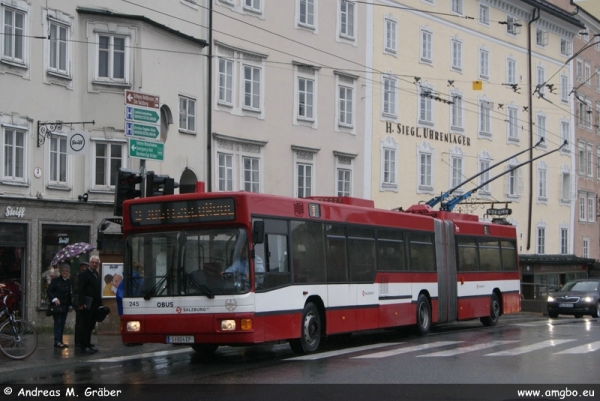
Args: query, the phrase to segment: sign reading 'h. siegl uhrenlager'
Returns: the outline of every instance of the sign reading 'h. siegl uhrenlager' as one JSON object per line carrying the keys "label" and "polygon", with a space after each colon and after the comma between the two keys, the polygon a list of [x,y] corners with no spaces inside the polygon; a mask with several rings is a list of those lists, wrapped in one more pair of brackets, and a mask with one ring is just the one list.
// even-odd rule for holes
{"label": "sign reading 'h. siegl uhrenlager'", "polygon": [[460,134],[446,133],[437,131],[423,127],[416,127],[400,124],[401,123],[394,124],[390,122],[386,122],[386,133],[396,133],[402,135],[414,137],[460,145],[470,146],[470,138]]}

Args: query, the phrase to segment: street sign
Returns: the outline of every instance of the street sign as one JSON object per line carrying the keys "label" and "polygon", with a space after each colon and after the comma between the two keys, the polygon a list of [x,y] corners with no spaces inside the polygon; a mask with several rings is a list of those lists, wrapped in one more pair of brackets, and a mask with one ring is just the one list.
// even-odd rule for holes
{"label": "street sign", "polygon": [[125,120],[129,121],[146,123],[153,124],[160,124],[160,114],[159,112],[149,108],[130,106],[125,106]]}
{"label": "street sign", "polygon": [[129,138],[129,157],[135,158],[146,159],[157,161],[164,161],[164,143],[146,141]]}
{"label": "street sign", "polygon": [[138,106],[150,108],[159,110],[160,106],[160,101],[159,96],[152,95],[133,91],[129,90],[125,90],[125,103],[128,105]]}
{"label": "street sign", "polygon": [[151,125],[129,122],[125,122],[125,135],[128,137],[132,137],[150,139],[154,140],[158,138],[160,134],[159,125]]}

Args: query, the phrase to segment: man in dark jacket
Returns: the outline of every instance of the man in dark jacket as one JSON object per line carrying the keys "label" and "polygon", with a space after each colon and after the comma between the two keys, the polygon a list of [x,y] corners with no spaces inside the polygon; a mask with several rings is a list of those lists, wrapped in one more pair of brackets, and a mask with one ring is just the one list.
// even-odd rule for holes
{"label": "man in dark jacket", "polygon": [[[81,337],[82,338],[81,328],[81,324],[83,311],[78,308],[79,304],[78,299],[79,282],[78,281],[79,274],[87,270],[89,266],[89,262],[82,261],[79,266],[79,270],[78,274],[73,277],[72,282],[72,286],[74,297],[73,307],[74,307],[76,315],[75,324],[75,346],[81,349],[82,345]],[[93,348],[93,343],[89,345]]]}
{"label": "man in dark jacket", "polygon": [[96,324],[96,318],[95,313],[102,304],[101,293],[101,281],[99,275],[98,269],[100,265],[100,261],[99,256],[95,255],[90,258],[89,267],[78,275],[78,308],[81,313],[81,330],[80,345],[82,351],[89,354],[95,354],[98,350],[91,347],[91,336]]}

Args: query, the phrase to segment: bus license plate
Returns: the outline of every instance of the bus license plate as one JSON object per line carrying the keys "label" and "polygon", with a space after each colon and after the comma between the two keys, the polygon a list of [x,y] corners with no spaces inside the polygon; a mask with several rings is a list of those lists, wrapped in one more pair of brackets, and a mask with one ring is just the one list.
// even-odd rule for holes
{"label": "bus license plate", "polygon": [[571,303],[559,303],[559,307],[562,308],[573,308],[573,304]]}
{"label": "bus license plate", "polygon": [[167,343],[175,344],[176,343],[194,343],[194,337],[192,336],[167,336]]}

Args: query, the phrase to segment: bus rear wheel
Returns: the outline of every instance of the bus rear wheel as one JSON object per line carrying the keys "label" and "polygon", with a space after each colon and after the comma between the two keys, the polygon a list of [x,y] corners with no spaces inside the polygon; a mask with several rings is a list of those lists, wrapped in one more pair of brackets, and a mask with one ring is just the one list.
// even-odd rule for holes
{"label": "bus rear wheel", "polygon": [[289,341],[290,346],[293,351],[298,354],[308,354],[316,352],[321,342],[321,329],[322,331],[321,317],[317,308],[314,303],[307,303],[304,308],[302,316],[300,339],[293,339]]}
{"label": "bus rear wheel", "polygon": [[493,293],[491,297],[490,310],[490,316],[480,318],[480,320],[484,326],[495,326],[498,322],[501,313],[501,309],[500,302],[496,293]]}
{"label": "bus rear wheel", "polygon": [[431,327],[431,310],[428,299],[425,295],[421,294],[418,298],[417,303],[417,329],[419,335],[426,335],[429,331]]}
{"label": "bus rear wheel", "polygon": [[214,354],[214,353],[217,349],[219,346],[215,344],[195,344],[191,345],[192,349],[197,352],[200,356],[204,357],[208,357]]}

